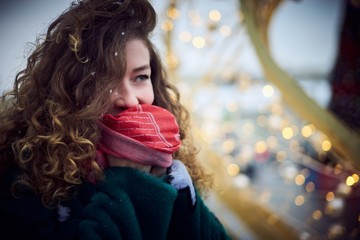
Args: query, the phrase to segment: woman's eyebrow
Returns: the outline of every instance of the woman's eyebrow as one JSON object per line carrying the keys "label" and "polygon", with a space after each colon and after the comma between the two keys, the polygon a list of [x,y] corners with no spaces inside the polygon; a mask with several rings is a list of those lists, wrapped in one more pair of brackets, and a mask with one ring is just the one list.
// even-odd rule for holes
{"label": "woman's eyebrow", "polygon": [[137,72],[145,70],[150,69],[150,65],[148,64],[138,67],[134,68],[132,72]]}

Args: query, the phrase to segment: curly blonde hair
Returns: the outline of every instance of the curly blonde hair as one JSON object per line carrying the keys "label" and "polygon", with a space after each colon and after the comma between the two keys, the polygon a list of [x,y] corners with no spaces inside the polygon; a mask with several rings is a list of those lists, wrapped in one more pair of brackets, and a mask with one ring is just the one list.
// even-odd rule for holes
{"label": "curly blonde hair", "polygon": [[154,104],[170,111],[175,115],[179,125],[183,147],[175,153],[175,157],[183,161],[200,191],[208,189],[211,184],[210,175],[206,174],[195,158],[197,152],[189,134],[189,114],[181,104],[178,90],[166,80],[166,75],[156,50],[148,38],[156,24],[156,14],[152,6],[145,0],[126,0],[122,1],[106,0],[85,0],[75,2],[55,20],[50,25],[44,39],[39,38],[34,50],[28,59],[26,68],[17,74],[13,89],[2,96],[0,119],[0,172],[3,175],[10,166],[15,166],[21,173],[13,185],[13,192],[17,193],[17,186],[26,186],[32,188],[41,198],[45,206],[54,206],[60,201],[68,199],[72,189],[86,179],[102,180],[103,172],[95,160],[95,146],[101,134],[96,123],[109,105],[109,91],[117,86],[125,71],[126,65],[124,49],[127,41],[135,38],[143,40],[150,52],[151,77],[155,96]]}

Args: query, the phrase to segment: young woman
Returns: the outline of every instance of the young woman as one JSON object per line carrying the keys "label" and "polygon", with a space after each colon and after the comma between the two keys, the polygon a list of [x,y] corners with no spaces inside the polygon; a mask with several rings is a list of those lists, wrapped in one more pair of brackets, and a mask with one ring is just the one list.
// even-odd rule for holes
{"label": "young woman", "polygon": [[[28,59],[26,68],[17,74],[13,90],[2,96],[0,119],[0,239],[227,239],[228,235],[216,217],[205,205],[200,194],[210,186],[211,181],[195,159],[196,150],[189,136],[189,124],[187,112],[179,102],[179,92],[167,81],[159,58],[148,37],[156,25],[156,13],[147,0],[84,0],[74,3],[50,25],[44,39],[40,41]],[[105,155],[107,163],[106,167],[99,162],[98,151],[105,137],[101,123],[104,116],[119,114],[130,108],[145,104],[158,106],[173,114],[179,127],[181,146],[172,156],[179,160],[169,166],[154,166],[132,161],[128,158]],[[178,178],[191,177],[193,183],[180,187],[173,184],[175,176],[171,170],[184,169]]]}

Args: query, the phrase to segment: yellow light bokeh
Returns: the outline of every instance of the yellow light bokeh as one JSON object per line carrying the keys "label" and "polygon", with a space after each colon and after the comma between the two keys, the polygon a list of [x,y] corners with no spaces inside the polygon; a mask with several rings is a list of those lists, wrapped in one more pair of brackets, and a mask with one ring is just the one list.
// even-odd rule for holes
{"label": "yellow light bokeh", "polygon": [[192,43],[195,48],[201,48],[205,47],[206,42],[204,38],[199,36],[197,36],[193,38]]}
{"label": "yellow light bokeh", "polygon": [[306,192],[313,192],[315,189],[315,184],[312,182],[308,182],[305,187]]}
{"label": "yellow light bokeh", "polygon": [[298,151],[300,147],[300,145],[299,141],[295,140],[292,140],[289,145],[290,149],[293,151]]}
{"label": "yellow light bokeh", "polygon": [[254,131],[254,125],[252,123],[248,122],[249,123],[245,123],[242,127],[242,131],[245,132],[243,133],[249,135],[253,133]]}
{"label": "yellow light bokeh", "polygon": [[305,180],[305,176],[301,174],[300,174],[295,177],[295,181],[296,185],[299,185],[300,186],[304,184]]}
{"label": "yellow light bokeh", "polygon": [[258,141],[255,146],[255,151],[260,154],[266,152],[268,148],[266,142],[264,141]]}
{"label": "yellow light bokeh", "polygon": [[193,9],[194,10],[190,10],[187,15],[190,19],[191,23],[194,27],[201,27],[203,25],[203,21],[201,17],[199,12],[198,11]]}
{"label": "yellow light bokeh", "polygon": [[278,153],[277,151],[276,157],[277,161],[282,162],[286,160],[287,156],[286,152],[284,151],[279,151]]}
{"label": "yellow light bokeh", "polygon": [[325,151],[329,151],[330,150],[332,146],[330,141],[328,140],[324,140],[321,145],[322,146],[322,150]]}
{"label": "yellow light bokeh", "polygon": [[357,183],[359,180],[359,176],[357,174],[353,174],[352,177],[353,178],[355,183]]}
{"label": "yellow light bokeh", "polygon": [[278,144],[278,141],[276,137],[274,136],[269,136],[266,141],[269,148],[276,148]]}
{"label": "yellow light bokeh", "polygon": [[315,220],[319,220],[322,216],[322,212],[319,210],[315,210],[312,214],[312,218]]}
{"label": "yellow light bokeh", "polygon": [[234,139],[229,139],[225,140],[222,144],[222,148],[223,152],[227,153],[231,153],[234,149],[235,147],[235,143]]}
{"label": "yellow light bokeh", "polygon": [[182,31],[179,35],[180,42],[181,41],[187,43],[191,41],[192,37],[191,33],[187,31]]}
{"label": "yellow light bokeh", "polygon": [[272,97],[274,94],[274,88],[270,85],[266,85],[262,88],[262,92],[265,97]]}
{"label": "yellow light bokeh", "polygon": [[294,135],[293,129],[290,127],[286,127],[282,130],[282,134],[283,138],[287,139],[287,140],[292,138]]}
{"label": "yellow light bokeh", "polygon": [[237,164],[233,163],[232,163],[228,165],[227,170],[228,174],[231,176],[237,176],[235,175],[239,174],[240,170],[240,168]]}
{"label": "yellow light bokeh", "polygon": [[304,204],[305,200],[304,196],[300,195],[299,195],[295,198],[294,202],[296,206],[300,206]]}
{"label": "yellow light bokeh", "polygon": [[340,164],[336,164],[333,170],[334,172],[334,174],[339,175],[343,172],[343,166]]}
{"label": "yellow light bokeh", "polygon": [[166,58],[166,62],[169,68],[171,69],[175,69],[178,65],[179,61],[177,57],[174,55],[167,55]]}
{"label": "yellow light bokeh", "polygon": [[220,27],[220,31],[219,29],[221,35],[225,37],[226,37],[230,36],[232,32],[231,27],[227,26],[228,25],[224,25]]}
{"label": "yellow light bokeh", "polygon": [[161,28],[165,31],[170,31],[172,30],[174,26],[172,21],[170,20],[164,20],[161,25]]}
{"label": "yellow light bokeh", "polygon": [[172,7],[168,9],[167,12],[167,16],[172,19],[174,19],[179,18],[181,14],[180,13],[180,12],[177,8],[173,7]]}
{"label": "yellow light bokeh", "polygon": [[346,185],[349,186],[353,186],[355,183],[355,181],[353,177],[352,176],[348,176],[346,180]]}
{"label": "yellow light bokeh", "polygon": [[279,115],[283,113],[283,109],[281,105],[279,104],[274,104],[271,108],[271,112],[275,114],[278,114]]}
{"label": "yellow light bokeh", "polygon": [[301,170],[300,173],[305,176],[305,178],[309,176],[310,174],[310,172],[308,168],[305,168]]}
{"label": "yellow light bokeh", "polygon": [[328,192],[326,195],[326,197],[325,197],[328,202],[334,200],[335,196],[336,195],[332,192]]}
{"label": "yellow light bokeh", "polygon": [[220,21],[221,17],[221,13],[217,10],[211,10],[208,15],[210,20],[217,22]]}
{"label": "yellow light bokeh", "polygon": [[311,126],[307,125],[303,127],[301,131],[302,135],[306,138],[311,136],[313,133],[313,128],[312,130]]}

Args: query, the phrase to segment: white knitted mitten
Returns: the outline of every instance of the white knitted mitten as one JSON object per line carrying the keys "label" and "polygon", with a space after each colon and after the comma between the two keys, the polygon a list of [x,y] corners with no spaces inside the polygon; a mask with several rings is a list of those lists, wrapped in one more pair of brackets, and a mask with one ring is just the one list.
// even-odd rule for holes
{"label": "white knitted mitten", "polygon": [[192,180],[184,164],[179,160],[173,160],[173,162],[171,166],[170,167],[170,174],[169,172],[170,180],[170,184],[175,188],[179,190],[184,188],[189,187],[191,197],[192,201],[192,204],[195,205],[196,199],[196,195]]}

